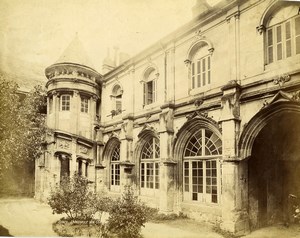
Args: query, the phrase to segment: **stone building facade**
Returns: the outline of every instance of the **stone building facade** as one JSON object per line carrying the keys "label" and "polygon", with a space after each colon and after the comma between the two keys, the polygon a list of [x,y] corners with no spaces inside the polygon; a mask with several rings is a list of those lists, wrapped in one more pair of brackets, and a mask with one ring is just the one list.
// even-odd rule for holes
{"label": "stone building facade", "polygon": [[105,191],[112,196],[119,196],[127,185],[131,185],[141,200],[165,213],[175,213],[182,212],[193,218],[221,224],[223,229],[240,234],[270,224],[285,220],[288,193],[300,195],[300,183],[297,177],[300,170],[300,123],[300,3],[292,1],[266,0],[226,0],[212,7],[200,0],[193,9],[194,19],[130,59],[118,65],[114,60],[106,58],[103,67],[107,71],[103,76],[92,69],[77,40],[70,45],[59,61],[46,69],[48,96],[48,125],[54,132],[49,134],[44,156],[36,162],[36,198],[44,200],[52,187],[64,175],[70,175],[76,171],[89,179],[97,192]]}

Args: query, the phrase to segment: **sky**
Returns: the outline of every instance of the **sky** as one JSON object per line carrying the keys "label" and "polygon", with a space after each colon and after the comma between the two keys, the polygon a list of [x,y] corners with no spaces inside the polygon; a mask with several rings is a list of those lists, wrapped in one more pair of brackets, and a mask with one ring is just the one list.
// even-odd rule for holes
{"label": "sky", "polygon": [[[108,47],[112,50],[114,46],[118,46],[120,50],[133,56],[187,22],[192,19],[191,7],[195,5],[195,0],[0,0],[0,70],[7,72],[34,78],[44,78],[44,69],[57,61],[77,33],[95,69],[101,73],[102,62],[106,55]],[[208,0],[207,2],[213,5],[219,0]]]}

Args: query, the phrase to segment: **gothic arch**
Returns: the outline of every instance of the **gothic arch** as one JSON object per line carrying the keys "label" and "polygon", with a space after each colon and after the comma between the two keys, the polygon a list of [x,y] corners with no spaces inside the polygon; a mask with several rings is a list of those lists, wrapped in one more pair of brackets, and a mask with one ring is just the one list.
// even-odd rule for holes
{"label": "gothic arch", "polygon": [[260,111],[247,123],[240,136],[238,146],[241,159],[245,159],[251,157],[252,152],[252,148],[255,140],[260,131],[273,119],[281,114],[286,113],[292,114],[293,113],[300,114],[300,106],[299,102],[292,100],[292,98],[287,98],[287,95],[281,92],[280,92],[276,95],[275,95],[271,103]]}
{"label": "gothic arch", "polygon": [[182,191],[182,181],[183,173],[182,169],[183,165],[183,156],[185,147],[191,136],[197,131],[202,128],[207,129],[211,131],[217,135],[221,140],[222,137],[221,132],[216,122],[204,115],[204,116],[199,113],[195,112],[189,118],[177,133],[174,142],[173,147],[174,155],[174,159],[177,163],[177,170],[175,174],[177,174],[176,182],[176,186],[179,191]]}
{"label": "gothic arch", "polygon": [[112,153],[115,147],[120,145],[121,142],[120,141],[117,137],[114,136],[110,138],[106,144],[104,148],[103,155],[103,159],[107,165],[108,164],[109,164],[111,156]]}

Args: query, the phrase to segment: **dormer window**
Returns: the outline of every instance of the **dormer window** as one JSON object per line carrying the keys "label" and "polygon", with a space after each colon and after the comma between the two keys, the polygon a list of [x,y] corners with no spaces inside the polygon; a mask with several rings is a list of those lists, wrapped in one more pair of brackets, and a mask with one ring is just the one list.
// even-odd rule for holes
{"label": "dormer window", "polygon": [[266,63],[268,64],[291,57],[297,54],[300,54],[300,16],[298,15],[299,7],[295,6],[288,6],[273,14],[269,18],[265,35],[266,47]]}

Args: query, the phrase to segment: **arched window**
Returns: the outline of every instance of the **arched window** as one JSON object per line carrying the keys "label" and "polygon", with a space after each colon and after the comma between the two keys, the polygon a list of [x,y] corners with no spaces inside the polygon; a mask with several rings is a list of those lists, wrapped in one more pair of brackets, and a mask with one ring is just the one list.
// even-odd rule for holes
{"label": "arched window", "polygon": [[148,190],[159,189],[159,164],[160,152],[159,139],[155,137],[149,137],[147,141],[144,144],[141,151],[140,175],[140,179],[141,189]]}
{"label": "arched window", "polygon": [[144,80],[143,84],[144,88],[144,105],[148,105],[154,103],[156,100],[156,87],[158,74],[156,70],[154,68],[150,68],[145,72],[144,76]]}
{"label": "arched window", "polygon": [[193,56],[191,60],[191,88],[193,89],[203,87],[210,84],[211,82],[211,55],[208,50],[208,45],[204,45],[199,48]]}
{"label": "arched window", "polygon": [[297,5],[293,5],[287,6],[276,11],[269,15],[267,22],[267,26],[265,34],[265,44],[266,60],[266,64],[270,64],[277,61],[282,60],[286,58],[292,57],[293,55],[300,54],[300,15],[298,14],[299,10],[299,4]]}
{"label": "arched window", "polygon": [[220,138],[214,133],[207,129],[203,128],[196,131],[189,139],[184,148],[183,163],[183,178],[184,200],[196,201],[210,203],[219,203],[220,179],[220,166],[219,159],[222,153],[222,143]]}
{"label": "arched window", "polygon": [[119,191],[120,183],[120,144],[118,143],[113,149],[111,154],[110,169],[110,173],[111,177],[110,182],[110,187],[112,191]]}
{"label": "arched window", "polygon": [[112,91],[112,95],[113,105],[112,113],[113,115],[117,115],[122,113],[122,97],[123,91],[120,85],[115,85]]}

